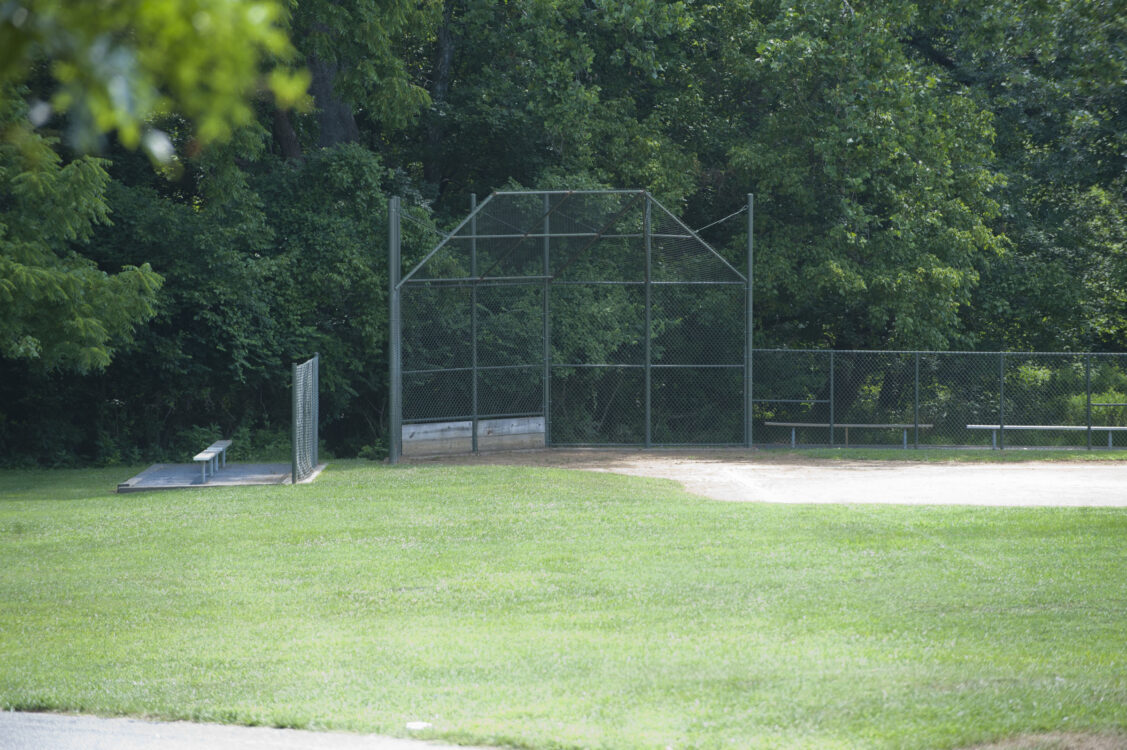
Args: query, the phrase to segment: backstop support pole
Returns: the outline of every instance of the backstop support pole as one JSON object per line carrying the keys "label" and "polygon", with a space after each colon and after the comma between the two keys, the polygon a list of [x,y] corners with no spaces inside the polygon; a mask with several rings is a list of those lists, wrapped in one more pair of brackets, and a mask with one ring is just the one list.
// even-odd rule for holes
{"label": "backstop support pole", "polygon": [[477,280],[478,276],[477,259],[477,220],[476,215],[477,197],[475,192],[471,197],[471,255],[471,277],[475,280],[471,288],[471,411],[472,418],[471,427],[471,449],[474,453],[478,452],[479,422],[478,349],[478,287]]}
{"label": "backstop support pole", "polygon": [[914,433],[914,448],[919,450],[919,376],[920,352],[914,352],[914,398],[913,411]]}
{"label": "backstop support pole", "polygon": [[644,444],[646,448],[652,447],[652,282],[652,203],[647,191],[644,209],[643,228],[645,259],[644,265],[645,299],[644,358]]}
{"label": "backstop support pole", "polygon": [[292,450],[291,455],[291,485],[295,485],[299,482],[298,471],[298,455],[299,451],[298,444],[299,402],[299,392],[297,380],[298,365],[295,361],[291,365],[292,414],[291,433]]}
{"label": "backstop support pole", "polygon": [[389,431],[388,443],[390,463],[396,464],[401,456],[402,424],[402,394],[401,323],[400,292],[399,283],[401,271],[400,197],[394,196],[389,199],[388,244],[389,270],[389,302],[390,306],[389,327]]}
{"label": "backstop support pole", "polygon": [[744,374],[744,439],[745,447],[750,448],[753,444],[753,388],[754,382],[753,359],[753,277],[754,242],[753,238],[754,224],[754,194],[747,194],[747,276],[745,300],[745,351]]}
{"label": "backstop support pole", "polygon": [[835,440],[835,353],[832,349],[829,354],[829,429],[830,445],[833,447]]}
{"label": "backstop support pole", "polygon": [[551,342],[550,309],[551,271],[550,262],[550,229],[551,195],[545,194],[543,200],[544,217],[543,222],[543,273],[544,277],[542,306],[543,350],[542,391],[542,407],[544,422],[544,433],[545,447],[551,447],[551,422],[550,418],[551,400]]}
{"label": "backstop support pole", "polygon": [[314,352],[312,404],[312,431],[313,435],[312,446],[312,466],[315,470],[319,463],[319,352]]}

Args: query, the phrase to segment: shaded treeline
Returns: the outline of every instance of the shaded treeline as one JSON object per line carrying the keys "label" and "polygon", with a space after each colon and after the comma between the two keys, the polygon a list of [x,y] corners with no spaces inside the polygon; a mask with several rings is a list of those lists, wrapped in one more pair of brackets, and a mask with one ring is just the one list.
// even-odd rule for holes
{"label": "shaded treeline", "polygon": [[[81,162],[57,142],[45,142],[62,161],[28,161],[27,150],[0,149],[0,241],[6,254],[35,232],[60,253],[75,252],[112,274],[131,266],[136,294],[114,297],[124,310],[104,347],[27,351],[10,341],[0,362],[0,454],[7,463],[180,459],[212,434],[237,435],[245,451],[284,453],[289,421],[289,364],[318,350],[322,355],[322,433],[330,452],[379,456],[386,427],[387,195],[403,195],[413,222],[404,223],[406,256],[417,259],[438,238],[425,227],[448,227],[467,212],[470,196],[500,188],[645,187],[696,227],[737,210],[756,193],[756,345],[825,348],[1123,350],[1127,311],[1127,19],[1116,1],[954,2],[915,6],[893,1],[683,2],[600,0],[444,0],[297,0],[286,24],[310,77],[314,108],[303,113],[258,102],[256,119],[225,145],[200,148],[176,115],[161,123],[180,156],[177,169],[154,170],[145,157],[110,142],[98,160]],[[744,263],[745,223],[731,220],[706,231],[706,238],[738,265]],[[36,203],[25,192],[29,180],[44,186]],[[69,342],[66,326],[39,337]],[[66,232],[66,211],[85,211]],[[20,105],[10,105],[5,119],[25,116]]]}

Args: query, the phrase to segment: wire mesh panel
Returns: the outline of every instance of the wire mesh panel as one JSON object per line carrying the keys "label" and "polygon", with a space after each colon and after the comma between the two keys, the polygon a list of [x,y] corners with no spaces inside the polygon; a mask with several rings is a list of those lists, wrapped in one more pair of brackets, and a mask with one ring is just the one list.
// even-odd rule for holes
{"label": "wire mesh panel", "polygon": [[968,425],[995,424],[999,420],[1000,376],[1003,357],[997,353],[925,353],[918,353],[918,396],[920,421],[933,426],[920,432],[920,444],[930,446],[956,445],[967,446],[991,446],[993,437],[989,431],[969,429]]}
{"label": "wire mesh panel", "polygon": [[644,370],[641,366],[592,366],[588,367],[556,367],[552,371],[550,418],[551,424],[551,440],[553,445],[641,445],[645,441]]}
{"label": "wire mesh panel", "polygon": [[599,283],[643,282],[646,260],[646,223],[647,195],[642,192],[585,194],[560,197],[553,203],[553,209],[545,224],[552,233],[549,271],[554,281]]}
{"label": "wire mesh panel", "polygon": [[472,294],[469,288],[430,283],[407,286],[402,291],[402,368],[403,422],[451,419],[468,419],[472,411],[472,383],[473,343],[470,330]]}
{"label": "wire mesh panel", "polygon": [[318,465],[318,402],[319,380],[319,355],[315,354],[311,359],[299,365],[295,363],[292,368],[293,423],[292,428],[292,482],[296,483],[310,476]]}
{"label": "wire mesh panel", "polygon": [[889,352],[844,351],[835,353],[832,364],[834,432],[831,442],[853,445],[902,445],[909,437],[914,445],[916,438],[916,426],[914,406],[914,358],[909,354]]}
{"label": "wire mesh panel", "polygon": [[1085,447],[1089,437],[1086,430],[1088,424],[1086,356],[1073,354],[1007,354],[1004,358],[1004,405],[1003,418],[1007,427],[1016,428],[1024,426],[1057,427],[1062,429],[1014,429],[1005,431],[1005,442],[1008,447],[1032,446],[1047,447]]}
{"label": "wire mesh panel", "polygon": [[983,447],[1096,448],[1127,444],[1127,405],[1127,354],[823,351],[755,350],[755,440],[757,444]]}
{"label": "wire mesh panel", "polygon": [[[1093,425],[1099,425],[1115,427],[1127,427],[1127,354],[1092,354],[1088,359],[1090,410]],[[1093,434],[1093,442],[1102,446],[1122,448],[1127,445],[1127,431],[1108,431]]]}
{"label": "wire mesh panel", "polygon": [[554,369],[560,370],[553,376],[568,377],[575,366],[622,365],[644,365],[646,341],[646,295],[642,285],[603,285],[571,283],[551,287],[550,303],[551,358]]}
{"label": "wire mesh panel", "polygon": [[743,367],[655,367],[651,380],[652,418],[652,442],[657,445],[738,445],[744,441],[743,410]]}
{"label": "wire mesh panel", "polygon": [[476,338],[471,342],[476,352],[476,367],[472,374],[477,405],[471,412],[478,417],[513,417],[538,416],[543,414],[543,330],[542,315],[546,290],[541,286],[507,284],[479,287],[475,290]]}
{"label": "wire mesh panel", "polygon": [[551,405],[550,418],[552,443],[556,445],[619,444],[645,443],[644,415],[645,313],[645,292],[642,285],[571,282],[552,287],[550,302],[551,360]]}
{"label": "wire mesh panel", "polygon": [[651,358],[653,370],[651,377],[652,442],[656,444],[738,444],[743,442],[744,344],[745,337],[742,313],[745,292],[743,284],[723,284],[659,282],[651,290]]}
{"label": "wire mesh panel", "polygon": [[753,397],[753,427],[754,443],[772,445],[797,444],[829,444],[832,419],[830,407],[832,394],[831,366],[834,353],[824,350],[755,350],[753,354],[754,374]]}

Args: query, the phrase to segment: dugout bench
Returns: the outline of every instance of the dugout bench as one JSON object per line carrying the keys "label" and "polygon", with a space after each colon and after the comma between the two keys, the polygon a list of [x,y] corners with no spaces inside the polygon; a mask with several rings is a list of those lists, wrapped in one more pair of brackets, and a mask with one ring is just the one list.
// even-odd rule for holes
{"label": "dugout bench", "polygon": [[908,446],[907,435],[909,429],[931,429],[933,424],[874,424],[852,423],[764,422],[765,427],[789,427],[791,431],[791,448],[796,447],[796,431],[800,428],[844,428],[845,446],[849,446],[849,429],[897,429],[902,430],[902,445],[906,450]]}
{"label": "dugout bench", "polygon": [[225,460],[226,452],[232,443],[232,440],[220,440],[213,443],[207,448],[194,456],[193,461],[200,463],[202,471],[202,483],[207,483],[209,476],[209,470],[212,476],[221,468],[225,466]]}
{"label": "dugout bench", "polygon": [[1057,431],[1106,431],[1108,448],[1112,448],[1112,439],[1113,433],[1127,431],[1127,426],[1088,425],[987,425],[967,424],[967,430],[992,430],[992,449],[999,449],[999,433],[1002,433],[1002,445],[1004,449],[1004,432],[1009,431],[1025,431],[1034,430]]}

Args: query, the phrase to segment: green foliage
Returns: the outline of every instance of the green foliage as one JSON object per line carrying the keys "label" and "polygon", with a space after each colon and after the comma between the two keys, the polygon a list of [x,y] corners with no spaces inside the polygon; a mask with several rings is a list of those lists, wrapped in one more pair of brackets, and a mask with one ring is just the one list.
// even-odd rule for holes
{"label": "green foliage", "polygon": [[405,127],[417,117],[419,111],[431,103],[426,90],[411,78],[408,63],[400,49],[402,35],[409,29],[431,29],[441,5],[431,0],[417,3],[406,0],[304,0],[290,3],[292,10],[289,26],[295,45],[308,58],[332,65],[336,71],[334,91],[381,125],[393,130]]}
{"label": "green foliage", "polygon": [[[990,193],[1001,182],[990,167],[991,118],[970,97],[947,89],[932,71],[911,61],[900,43],[903,29],[913,21],[909,11],[898,13],[888,7],[844,14],[840,3],[815,3],[766,19],[754,61],[734,83],[761,92],[750,105],[763,114],[750,116],[748,137],[730,148],[731,163],[766,195],[760,212],[764,250],[757,256],[764,311],[792,332],[795,343],[829,342],[841,346],[943,349],[966,341],[958,314],[969,301],[982,263],[1002,247],[989,225],[998,208]],[[809,323],[832,311],[832,321],[810,329]]]}
{"label": "green foliage", "polygon": [[147,263],[117,265],[118,273],[108,274],[78,251],[91,237],[96,226],[109,223],[106,189],[110,179],[103,160],[82,156],[65,164],[53,147],[54,141],[25,131],[16,142],[0,141],[0,259],[0,356],[29,361],[44,369],[67,368],[83,372],[107,367],[115,350],[132,339],[136,326],[153,316],[156,295],[162,280]]}
{"label": "green foliage", "polygon": [[998,227],[1012,241],[1012,250],[988,268],[966,323],[993,346],[1034,347],[1050,349],[1123,348],[1122,324],[1124,309],[1112,289],[1122,288],[1125,272],[1121,253],[1125,207],[1123,174],[1127,164],[1124,77],[1127,73],[1123,14],[1114,2],[1041,2],[1033,13],[1025,3],[1007,1],[984,4],[959,1],[925,10],[911,36],[913,48],[959,81],[995,114],[997,169],[1006,176]]}
{"label": "green foliage", "polygon": [[[11,461],[21,454],[44,456],[38,445],[20,439],[61,409],[68,409],[75,428],[59,433],[52,442],[87,460],[108,461],[140,448],[140,457],[180,459],[199,450],[191,428],[211,424],[216,435],[289,433],[290,362],[322,353],[321,396],[322,433],[330,450],[352,454],[380,439],[385,396],[387,305],[385,169],[369,150],[348,145],[315,153],[299,164],[282,165],[270,156],[244,170],[229,159],[212,157],[189,164],[191,171],[176,188],[194,187],[190,192],[168,194],[168,184],[128,186],[111,181],[105,195],[115,224],[96,228],[89,253],[101,263],[133,263],[145,257],[165,278],[151,323],[137,333],[134,345],[118,354],[103,375],[69,382],[54,397],[33,387],[34,380],[0,377],[0,391],[10,387],[0,421],[0,444],[11,450]],[[267,439],[260,447],[270,453]]]}
{"label": "green foliage", "polygon": [[[304,94],[309,76],[275,68],[266,80],[263,70],[267,62],[292,54],[290,43],[279,25],[282,10],[274,0],[181,0],[159,2],[120,0],[110,3],[92,3],[75,0],[23,0],[0,7],[0,84],[23,83],[37,64],[46,66],[57,85],[47,96],[54,110],[71,114],[71,141],[84,151],[96,147],[102,134],[114,132],[121,142],[132,148],[142,144],[142,136],[151,133],[143,145],[156,156],[168,157],[166,142],[150,130],[151,116],[177,112],[195,125],[195,135],[203,142],[228,139],[235,129],[253,122],[254,110],[249,98],[267,84],[283,105],[296,104]],[[12,92],[5,87],[5,101]]]}
{"label": "green foliage", "polygon": [[[541,188],[565,175],[574,183],[592,180],[617,186],[648,187],[673,204],[688,196],[697,167],[694,158],[665,132],[665,123],[653,109],[651,94],[667,67],[672,67],[691,34],[692,18],[685,3],[583,3],[573,0],[509,3],[472,0],[464,3],[449,3],[456,42],[452,85],[446,102],[436,103],[427,117],[431,127],[441,124],[443,137],[439,144],[420,143],[416,152],[425,160],[441,164],[442,192],[463,207],[465,194],[476,188],[482,192],[511,180]],[[474,152],[479,159],[468,163],[461,155]]]}

